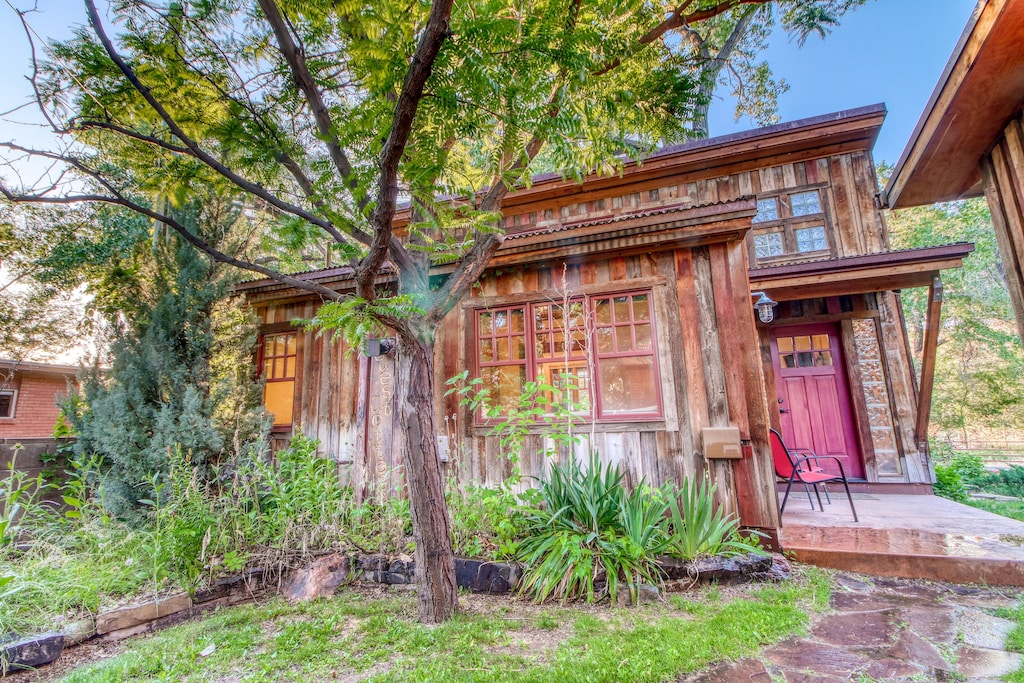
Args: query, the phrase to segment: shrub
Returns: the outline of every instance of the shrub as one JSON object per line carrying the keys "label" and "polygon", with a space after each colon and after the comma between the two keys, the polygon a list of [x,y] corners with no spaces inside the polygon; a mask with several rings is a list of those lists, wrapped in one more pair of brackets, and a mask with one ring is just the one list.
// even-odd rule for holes
{"label": "shrub", "polygon": [[573,460],[566,465],[554,464],[538,489],[539,505],[526,512],[526,536],[519,544],[518,557],[527,567],[520,590],[532,594],[536,600],[581,598],[591,601],[608,596],[614,601],[623,582],[634,600],[641,583],[659,584],[662,578],[656,559],[663,554],[690,560],[703,554],[757,552],[757,545],[738,536],[738,521],[715,510],[713,500],[714,487],[703,483],[685,482],[680,492],[671,482],[653,490],[642,481],[631,491],[626,491],[622,474],[614,463],[602,466],[594,452],[585,468]]}
{"label": "shrub", "polygon": [[962,482],[966,485],[978,485],[985,479],[988,473],[984,465],[984,461],[980,456],[969,453],[956,453],[950,460],[950,467],[959,475]]}
{"label": "shrub", "polygon": [[983,490],[1001,495],[1024,498],[1024,467],[1014,465],[1007,468],[998,470],[994,472],[985,472],[983,476],[978,479],[977,484]]}
{"label": "shrub", "polygon": [[965,502],[968,497],[962,481],[956,470],[949,466],[935,465],[936,480],[933,489],[935,494],[959,502]]}

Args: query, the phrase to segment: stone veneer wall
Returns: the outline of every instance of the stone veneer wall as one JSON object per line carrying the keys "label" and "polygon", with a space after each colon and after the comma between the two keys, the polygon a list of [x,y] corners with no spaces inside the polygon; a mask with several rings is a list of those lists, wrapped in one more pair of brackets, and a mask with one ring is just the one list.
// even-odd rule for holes
{"label": "stone veneer wall", "polygon": [[879,477],[894,477],[904,475],[897,443],[884,368],[875,321],[871,319],[852,320],[857,356],[856,362],[859,366],[871,435],[875,456],[876,470]]}

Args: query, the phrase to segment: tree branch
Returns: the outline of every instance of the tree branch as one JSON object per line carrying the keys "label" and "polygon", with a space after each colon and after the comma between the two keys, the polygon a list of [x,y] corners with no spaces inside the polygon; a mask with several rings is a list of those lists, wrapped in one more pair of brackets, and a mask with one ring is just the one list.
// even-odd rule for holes
{"label": "tree branch", "polygon": [[184,132],[173,118],[116,50],[103,27],[96,9],[94,0],[85,0],[90,23],[108,55],[129,82],[164,122],[172,134],[177,138],[191,151],[192,155],[241,189],[259,198],[283,212],[297,216],[322,229],[338,241],[344,241],[344,236],[329,220],[316,216],[305,210],[281,199],[261,186],[242,177],[204,150]]}
{"label": "tree branch", "polygon": [[398,167],[405,150],[425,87],[440,49],[450,34],[449,21],[453,0],[434,0],[427,22],[413,56],[396,105],[391,128],[382,150],[379,165],[380,171],[377,202],[371,217],[374,233],[369,252],[358,268],[356,280],[357,295],[372,301],[374,281],[387,256],[392,243],[393,231],[392,225],[398,197]]}
{"label": "tree branch", "polygon": [[260,274],[285,284],[317,294],[331,300],[338,300],[343,297],[339,293],[318,284],[297,279],[274,270],[230,255],[214,247],[175,219],[130,199],[99,172],[85,165],[81,160],[44,151],[31,149],[7,142],[0,145],[13,150],[44,158],[58,160],[77,169],[103,186],[110,194],[86,194],[49,196],[46,191],[34,194],[15,193],[0,183],[0,194],[13,203],[60,205],[83,203],[104,203],[123,207],[171,227],[185,240],[218,262]]}

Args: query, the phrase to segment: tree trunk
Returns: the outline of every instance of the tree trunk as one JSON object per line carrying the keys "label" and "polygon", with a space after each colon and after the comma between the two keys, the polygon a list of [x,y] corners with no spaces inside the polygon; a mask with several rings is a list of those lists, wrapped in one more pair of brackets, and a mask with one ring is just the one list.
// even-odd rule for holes
{"label": "tree trunk", "polygon": [[400,427],[404,431],[406,447],[404,471],[409,493],[414,539],[419,619],[425,623],[439,623],[451,617],[457,609],[457,588],[449,518],[445,499],[441,463],[438,457],[434,410],[434,381],[433,376],[434,332],[419,321],[410,321],[397,331],[396,386]]}

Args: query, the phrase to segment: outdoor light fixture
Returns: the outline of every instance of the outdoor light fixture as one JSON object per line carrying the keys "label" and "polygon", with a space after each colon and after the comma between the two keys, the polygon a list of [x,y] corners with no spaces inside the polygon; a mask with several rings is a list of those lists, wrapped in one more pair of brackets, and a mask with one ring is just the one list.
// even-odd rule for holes
{"label": "outdoor light fixture", "polygon": [[751,293],[751,297],[758,296],[758,300],[754,304],[754,308],[758,313],[758,317],[761,322],[766,324],[771,323],[774,319],[774,308],[779,304],[767,296],[766,292],[760,291]]}
{"label": "outdoor light fixture", "polygon": [[367,357],[378,357],[390,353],[396,346],[396,340],[393,338],[373,338],[371,337],[364,340],[363,355]]}

